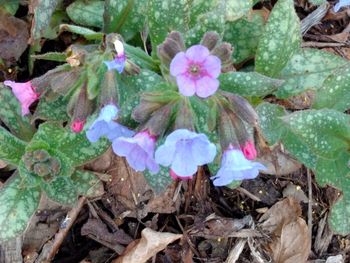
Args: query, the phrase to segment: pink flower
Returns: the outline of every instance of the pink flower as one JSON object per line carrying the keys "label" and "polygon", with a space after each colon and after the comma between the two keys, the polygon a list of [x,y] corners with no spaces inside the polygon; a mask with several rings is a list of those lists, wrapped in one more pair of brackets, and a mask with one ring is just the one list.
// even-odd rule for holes
{"label": "pink flower", "polygon": [[207,98],[215,93],[219,86],[219,82],[217,79],[221,71],[221,62],[219,58],[210,54],[209,50],[205,46],[199,45],[191,46],[186,52],[178,52],[171,62],[170,67],[170,74],[175,77],[180,93],[185,96],[192,96],[195,94],[200,97]]}
{"label": "pink flower", "polygon": [[76,133],[78,133],[82,131],[84,127],[86,121],[84,120],[74,120],[71,125],[71,130]]}
{"label": "pink flower", "polygon": [[17,82],[6,80],[8,81],[4,81],[4,85],[11,87],[13,93],[21,104],[22,114],[22,116],[27,115],[29,112],[29,106],[39,98],[40,94],[35,92],[35,87],[32,86],[31,81],[30,81],[23,83],[15,83]]}
{"label": "pink flower", "polygon": [[175,173],[171,168],[169,171],[169,173],[173,180],[191,180],[193,177],[193,175],[189,176],[180,176]]}
{"label": "pink flower", "polygon": [[244,146],[241,146],[241,149],[244,155],[248,160],[252,160],[256,159],[257,155],[257,151],[256,150],[253,142],[251,141],[247,141]]}

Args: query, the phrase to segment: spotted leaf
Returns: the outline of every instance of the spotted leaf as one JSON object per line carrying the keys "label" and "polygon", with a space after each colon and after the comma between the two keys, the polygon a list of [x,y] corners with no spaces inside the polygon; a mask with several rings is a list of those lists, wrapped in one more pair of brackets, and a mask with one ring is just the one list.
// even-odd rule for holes
{"label": "spotted leaf", "polygon": [[41,192],[39,187],[27,188],[26,183],[22,178],[17,175],[14,175],[3,185],[0,191],[0,240],[4,241],[12,239],[21,234],[25,230],[30,219],[33,214],[36,210],[38,206],[40,200]]}
{"label": "spotted leaf", "polygon": [[93,198],[100,196],[104,193],[104,190],[102,182],[91,172],[87,171],[82,171],[78,170],[72,175],[71,179],[77,190],[78,194]]}
{"label": "spotted leaf", "polygon": [[69,177],[63,176],[59,176],[54,179],[49,183],[43,183],[42,186],[47,195],[50,199],[59,203],[72,206],[76,203],[78,195],[77,191],[72,181]]}
{"label": "spotted leaf", "polygon": [[0,159],[10,163],[17,166],[21,158],[25,151],[26,143],[13,135],[5,129],[4,128],[0,126]]}
{"label": "spotted leaf", "polygon": [[293,55],[298,49],[301,41],[300,24],[299,19],[294,10],[294,0],[279,0],[274,7],[270,15],[263,34],[259,42],[257,52],[255,64],[256,71],[271,77],[276,77]]}
{"label": "spotted leaf", "polygon": [[103,24],[104,1],[95,1],[97,0],[88,1],[78,0],[69,5],[66,10],[67,14],[72,21],[80,25],[86,26],[90,26],[100,28],[102,28]]}
{"label": "spotted leaf", "polygon": [[226,20],[229,21],[234,21],[239,19],[244,16],[250,11],[253,6],[253,1],[251,0],[237,0],[233,1],[228,1],[226,5]]}

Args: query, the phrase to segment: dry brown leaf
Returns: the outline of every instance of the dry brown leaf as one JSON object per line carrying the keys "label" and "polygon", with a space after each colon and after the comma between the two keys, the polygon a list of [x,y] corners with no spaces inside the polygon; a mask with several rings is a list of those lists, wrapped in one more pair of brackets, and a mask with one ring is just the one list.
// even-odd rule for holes
{"label": "dry brown leaf", "polygon": [[264,230],[277,236],[280,236],[283,226],[297,220],[297,219],[301,214],[301,208],[298,202],[294,198],[288,197],[278,202],[274,205],[261,217],[259,221],[260,223],[260,227]]}
{"label": "dry brown leaf", "polygon": [[269,246],[274,263],[302,263],[306,262],[310,251],[311,246],[311,242],[309,236],[308,227],[304,219],[299,217],[294,221],[289,223],[283,226],[281,236],[274,238],[273,242],[269,244]]}
{"label": "dry brown leaf", "polygon": [[159,252],[166,248],[168,244],[169,244],[182,237],[182,234],[176,234],[164,232],[157,232],[149,228],[145,228],[141,233],[141,238],[136,244],[132,243],[131,245],[135,245],[130,249],[128,249],[130,245],[128,247],[125,254],[113,261],[113,263],[141,263],[145,262],[150,258],[154,256]]}
{"label": "dry brown leaf", "polygon": [[283,189],[283,197],[292,197],[298,201],[301,202],[308,203],[308,198],[305,194],[301,187],[296,185],[291,182]]}
{"label": "dry brown leaf", "polygon": [[29,37],[28,27],[27,23],[22,20],[4,13],[0,12],[0,57],[6,60],[14,59],[18,60],[22,53],[26,50]]}

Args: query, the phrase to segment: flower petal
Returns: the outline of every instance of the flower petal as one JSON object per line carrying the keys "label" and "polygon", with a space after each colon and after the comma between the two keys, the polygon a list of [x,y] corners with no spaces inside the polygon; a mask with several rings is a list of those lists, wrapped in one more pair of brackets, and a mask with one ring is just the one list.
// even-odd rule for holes
{"label": "flower petal", "polygon": [[211,163],[214,159],[216,155],[216,148],[214,144],[209,142],[205,135],[201,134],[199,134],[204,136],[198,136],[197,138],[193,140],[192,145],[192,154],[193,158],[198,165],[203,165],[209,163]]}
{"label": "flower petal", "polygon": [[196,95],[202,98],[206,98],[214,94],[217,90],[219,86],[219,82],[217,79],[211,78],[207,76],[205,76],[202,78],[197,80],[196,85]]}
{"label": "flower petal", "polygon": [[207,47],[206,47],[202,45],[195,45],[186,50],[186,57],[192,62],[198,63],[202,63],[208,57],[210,53]]}
{"label": "flower petal", "polygon": [[176,152],[172,163],[171,168],[176,174],[183,177],[186,176],[190,176],[194,174],[197,171],[198,167],[193,158],[191,150],[191,144],[185,141],[179,141],[176,146]]}
{"label": "flower petal", "polygon": [[350,5],[350,0],[340,0],[334,7],[334,11],[337,12],[343,7],[349,5]]}
{"label": "flower petal", "polygon": [[184,52],[178,52],[172,60],[170,64],[170,74],[173,76],[178,76],[176,75],[182,74],[186,72],[188,67],[188,60]]}
{"label": "flower petal", "polygon": [[195,94],[196,90],[196,85],[195,81],[188,77],[184,74],[176,76],[176,79],[179,90],[180,93],[185,96],[192,96]]}
{"label": "flower petal", "polygon": [[157,163],[164,166],[168,166],[172,163],[175,153],[175,145],[173,144],[168,144],[166,143],[160,146],[159,146],[155,153],[155,159]]}
{"label": "flower petal", "polygon": [[203,67],[207,72],[208,75],[213,78],[217,78],[220,75],[221,71],[221,61],[217,56],[209,55],[204,62]]}

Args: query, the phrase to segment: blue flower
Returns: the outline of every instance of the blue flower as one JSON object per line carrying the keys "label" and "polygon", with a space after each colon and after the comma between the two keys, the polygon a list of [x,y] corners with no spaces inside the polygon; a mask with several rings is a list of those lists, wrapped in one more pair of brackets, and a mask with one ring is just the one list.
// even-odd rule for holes
{"label": "blue flower", "polygon": [[343,7],[346,6],[350,5],[350,0],[340,0],[334,7],[334,11],[337,12]]}
{"label": "blue flower", "polygon": [[122,157],[126,157],[128,163],[134,170],[139,171],[144,171],[147,167],[151,173],[157,173],[159,170],[159,165],[155,162],[154,157],[154,153],[156,138],[153,136],[146,130],[138,133],[132,138],[120,137],[114,140],[112,144],[112,147],[115,154]]}
{"label": "blue flower", "polygon": [[107,137],[111,141],[117,138],[122,136],[129,137],[133,136],[134,132],[112,120],[117,117],[118,113],[118,108],[112,104],[108,104],[102,108],[98,117],[93,123],[87,131],[86,134],[87,137],[90,142],[95,142],[99,140],[103,136]]}
{"label": "blue flower", "polygon": [[200,134],[184,129],[178,129],[167,136],[165,143],[158,148],[155,153],[155,159],[157,163],[166,166],[171,166],[171,170],[179,177],[190,177],[195,174],[199,166],[212,162],[214,160],[216,153],[216,146],[210,142],[205,134]]}
{"label": "blue flower", "polygon": [[113,69],[117,70],[120,74],[123,72],[125,65],[126,58],[125,55],[118,57],[117,55],[113,60],[109,61],[104,61],[104,64],[107,66],[108,70],[113,70]]}
{"label": "blue flower", "polygon": [[235,180],[252,179],[256,178],[259,173],[259,170],[266,170],[265,166],[258,162],[253,162],[245,158],[245,157],[242,151],[234,148],[231,145],[223,154],[221,162],[221,167],[218,172],[215,176],[211,178],[215,186],[224,186],[229,184]]}

